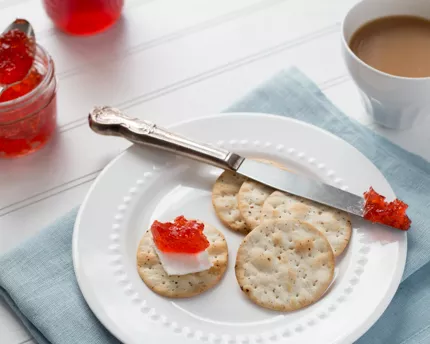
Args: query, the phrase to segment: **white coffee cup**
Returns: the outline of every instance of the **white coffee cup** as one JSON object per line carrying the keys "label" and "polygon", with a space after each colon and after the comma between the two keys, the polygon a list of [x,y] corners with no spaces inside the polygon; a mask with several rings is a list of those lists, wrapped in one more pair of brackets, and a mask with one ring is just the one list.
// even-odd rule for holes
{"label": "white coffee cup", "polygon": [[422,115],[430,115],[430,77],[416,78],[399,77],[382,72],[368,65],[359,59],[351,50],[348,44],[353,34],[364,24],[377,18],[396,15],[412,15],[430,19],[430,0],[363,0],[349,10],[342,24],[342,52],[349,72],[359,88],[366,110],[379,125],[394,129],[409,129]]}

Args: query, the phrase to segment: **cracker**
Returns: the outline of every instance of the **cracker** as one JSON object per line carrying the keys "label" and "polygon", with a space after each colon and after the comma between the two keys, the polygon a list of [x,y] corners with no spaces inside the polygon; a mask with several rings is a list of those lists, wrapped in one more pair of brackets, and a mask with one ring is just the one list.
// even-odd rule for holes
{"label": "cracker", "polygon": [[305,222],[290,219],[286,220],[266,221],[246,236],[238,250],[235,268],[236,277],[242,291],[256,304],[269,309],[281,311],[291,311],[303,308],[317,301],[324,293],[332,282],[334,274],[335,260],[331,247],[324,235],[311,225]]}
{"label": "cracker", "polygon": [[246,179],[245,177],[230,171],[224,171],[218,178],[213,186],[212,195],[212,201],[215,212],[224,225],[233,230],[245,234],[249,232],[248,228],[239,211],[237,200],[236,196],[241,186]]}
{"label": "cracker", "polygon": [[349,215],[342,211],[293,195],[279,191],[275,191],[267,198],[262,208],[261,217],[261,221],[269,220],[293,218],[307,222],[311,224],[326,236],[333,250],[335,257],[339,256],[347,246],[351,236],[352,231],[352,227]]}
{"label": "cracker", "polygon": [[[231,171],[224,171],[218,178],[213,186],[212,195],[212,203],[216,214],[223,224],[227,227],[235,231],[246,234],[253,228],[247,226],[247,225],[239,210],[238,204],[237,195],[242,185],[246,180],[246,177]],[[284,167],[278,163],[262,159],[252,159],[254,160],[270,164],[282,168]]]}
{"label": "cracker", "polygon": [[258,226],[260,223],[261,215],[261,211],[264,203],[267,198],[275,189],[260,183],[253,180],[246,180],[242,185],[237,195],[238,207],[241,215],[245,222],[247,227],[251,230]]}
{"label": "cracker", "polygon": [[137,255],[137,267],[139,275],[148,287],[156,293],[162,296],[174,298],[185,298],[194,296],[200,294],[213,287],[220,281],[227,267],[228,261],[228,250],[227,243],[223,234],[211,225],[205,224],[204,233],[210,243],[208,251],[212,266],[209,270],[185,275],[175,275],[169,276],[163,268],[154,247],[151,230],[149,230],[145,233],[139,244]]}
{"label": "cracker", "polygon": [[[243,183],[237,195],[238,203],[238,207],[241,215],[250,231],[260,224],[262,207],[265,201],[275,189],[255,181],[249,179]],[[254,159],[261,162],[267,163],[284,170],[289,171],[289,170],[279,163],[263,159]]]}

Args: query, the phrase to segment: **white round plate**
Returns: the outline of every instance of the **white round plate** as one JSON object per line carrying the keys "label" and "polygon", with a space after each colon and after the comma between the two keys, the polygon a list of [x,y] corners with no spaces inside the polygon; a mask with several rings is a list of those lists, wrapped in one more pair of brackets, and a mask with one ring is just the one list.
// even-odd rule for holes
{"label": "white round plate", "polygon": [[[79,285],[88,304],[98,318],[118,339],[127,344],[252,343],[335,343],[350,344],[357,339],[378,319],[390,302],[399,284],[406,260],[406,236],[404,232],[385,228],[354,218],[352,238],[344,254],[337,260],[335,280],[321,300],[301,311],[282,313],[266,310],[250,302],[241,291],[235,279],[234,268],[237,249],[243,237],[225,228],[215,215],[211,201],[211,189],[221,170],[156,150],[133,146],[109,164],[93,184],[81,208],[76,222],[73,241],[73,254],[75,270]],[[361,195],[371,186],[389,198],[394,198],[393,191],[383,176],[372,163],[353,147],[331,134],[302,122],[277,116],[261,114],[221,114],[188,121],[171,127],[175,132],[200,141],[218,145],[250,157],[268,158],[284,164],[295,170]],[[229,249],[229,265],[225,276],[216,287],[196,297],[178,300],[163,298],[149,290],[139,277],[136,267],[136,252],[139,240],[155,219],[163,221],[171,220],[179,214],[213,224],[225,234]]]}

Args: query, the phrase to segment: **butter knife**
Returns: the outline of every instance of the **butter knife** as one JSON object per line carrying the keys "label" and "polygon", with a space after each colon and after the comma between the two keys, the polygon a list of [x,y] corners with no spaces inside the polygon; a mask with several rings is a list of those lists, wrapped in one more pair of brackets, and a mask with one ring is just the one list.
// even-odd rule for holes
{"label": "butter knife", "polygon": [[332,186],[270,165],[245,158],[233,152],[207,144],[199,143],[178,135],[147,121],[128,117],[119,110],[108,106],[103,107],[96,107],[89,113],[89,126],[95,132],[102,135],[122,137],[136,144],[150,146],[158,148],[227,170],[233,171],[244,176],[282,191],[298,196],[363,217],[364,198]]}

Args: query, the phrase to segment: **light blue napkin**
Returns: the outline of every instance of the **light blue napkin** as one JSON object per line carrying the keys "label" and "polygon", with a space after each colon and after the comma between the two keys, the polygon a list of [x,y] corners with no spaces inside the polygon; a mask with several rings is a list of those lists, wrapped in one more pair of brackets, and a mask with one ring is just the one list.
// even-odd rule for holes
{"label": "light blue napkin", "polygon": [[[400,288],[388,309],[381,318],[357,343],[362,344],[403,344],[430,343],[430,218],[426,214],[430,208],[430,163],[402,149],[345,116],[327,100],[314,83],[295,68],[280,73],[231,107],[227,111],[263,112],[289,116],[308,122],[331,132],[349,142],[369,158],[382,172],[388,180],[399,198],[405,200],[410,206],[409,214],[413,221],[413,225],[408,235],[408,259],[403,281]],[[0,258],[0,297],[4,298],[34,337],[37,342],[43,344],[103,344],[118,343],[97,320],[90,311],[79,291],[73,271],[71,252],[71,239],[76,210],[73,210],[41,233]]]}

